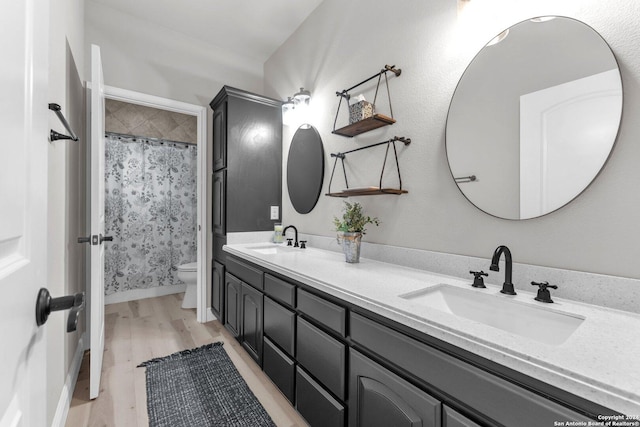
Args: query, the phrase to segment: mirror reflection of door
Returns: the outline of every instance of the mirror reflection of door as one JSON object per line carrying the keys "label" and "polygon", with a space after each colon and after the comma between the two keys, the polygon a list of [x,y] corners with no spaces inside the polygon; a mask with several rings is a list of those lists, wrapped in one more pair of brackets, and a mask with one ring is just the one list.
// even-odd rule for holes
{"label": "mirror reflection of door", "polygon": [[[615,141],[622,111],[622,85],[616,60],[609,47],[599,34],[587,25],[574,19],[559,17],[542,17],[523,21],[502,32],[479,52],[462,75],[451,101],[446,128],[446,151],[451,172],[464,196],[477,207],[488,214],[505,219],[527,219],[547,214],[563,206],[579,195],[597,175],[607,159]],[[532,106],[536,97],[549,97],[547,105]],[[461,179],[472,175],[477,178],[473,181]],[[536,131],[538,142],[530,141]],[[541,164],[542,155],[547,163]]]}
{"label": "mirror reflection of door", "polygon": [[620,113],[621,90],[618,70],[614,69],[521,96],[520,101],[520,218],[532,218],[556,210],[580,194],[593,178],[593,171],[599,171],[609,154],[611,146],[601,141],[615,141]]}

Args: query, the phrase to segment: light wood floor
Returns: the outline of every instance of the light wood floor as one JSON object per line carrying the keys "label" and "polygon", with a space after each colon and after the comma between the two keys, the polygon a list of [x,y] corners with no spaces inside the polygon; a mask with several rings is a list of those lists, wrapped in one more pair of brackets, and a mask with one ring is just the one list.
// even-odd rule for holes
{"label": "light wood floor", "polygon": [[144,368],[135,368],[139,363],[157,357],[223,340],[225,349],[238,370],[271,417],[277,426],[294,427],[308,426],[301,417],[240,345],[218,321],[201,324],[196,321],[195,309],[181,309],[183,293],[111,305],[105,307],[105,346],[100,395],[93,401],[89,400],[89,359],[87,351],[83,360],[66,423],[68,427],[104,426],[115,427],[148,426]]}

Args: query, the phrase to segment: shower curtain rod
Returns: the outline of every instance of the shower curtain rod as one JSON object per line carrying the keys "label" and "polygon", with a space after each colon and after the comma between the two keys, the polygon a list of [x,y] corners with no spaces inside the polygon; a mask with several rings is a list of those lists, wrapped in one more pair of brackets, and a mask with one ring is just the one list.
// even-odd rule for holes
{"label": "shower curtain rod", "polygon": [[112,135],[117,137],[132,138],[151,141],[154,142],[172,144],[180,144],[197,146],[197,143],[178,141],[168,140],[159,138],[139,136],[114,132],[105,132],[105,136]]}

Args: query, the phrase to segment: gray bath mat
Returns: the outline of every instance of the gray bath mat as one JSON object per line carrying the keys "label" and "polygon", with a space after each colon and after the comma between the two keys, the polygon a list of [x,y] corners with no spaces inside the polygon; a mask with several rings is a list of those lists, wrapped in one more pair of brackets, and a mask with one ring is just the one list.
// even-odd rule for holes
{"label": "gray bath mat", "polygon": [[274,423],[240,375],[224,350],[221,343],[217,342],[197,348],[180,352],[143,362],[139,367],[146,367],[146,382],[149,423],[151,427],[233,426],[242,427],[268,426],[275,427]]}

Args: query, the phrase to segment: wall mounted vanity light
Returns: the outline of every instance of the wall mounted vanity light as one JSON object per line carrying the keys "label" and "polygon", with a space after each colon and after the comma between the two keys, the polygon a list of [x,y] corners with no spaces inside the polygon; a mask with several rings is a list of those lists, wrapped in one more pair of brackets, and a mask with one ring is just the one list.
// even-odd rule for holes
{"label": "wall mounted vanity light", "polygon": [[299,92],[295,93],[293,99],[295,104],[298,105],[309,105],[309,103],[311,95],[309,91],[301,87]]}
{"label": "wall mounted vanity light", "polygon": [[309,106],[311,96],[311,92],[301,87],[299,92],[295,93],[293,97],[289,97],[282,103],[283,124],[290,125],[295,121],[305,121],[303,116],[304,112]]}

